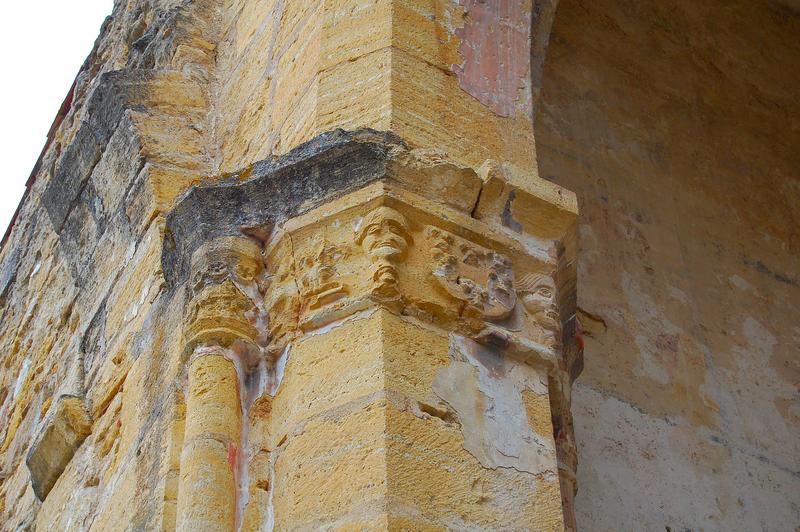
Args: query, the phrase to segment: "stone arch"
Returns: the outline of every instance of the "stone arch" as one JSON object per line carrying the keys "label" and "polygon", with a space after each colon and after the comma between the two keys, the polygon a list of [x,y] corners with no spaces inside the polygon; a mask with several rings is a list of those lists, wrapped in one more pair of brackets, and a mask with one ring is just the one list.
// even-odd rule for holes
{"label": "stone arch", "polygon": [[[560,0],[547,29],[551,35],[543,52],[532,43],[533,87],[541,89],[534,118],[539,176],[576,192],[581,209],[578,312],[585,338],[585,367],[572,395],[579,454],[577,513],[578,529],[779,529],[798,519],[797,447],[785,443],[797,440],[796,393],[785,370],[798,321],[797,234],[800,194],[795,180],[800,134],[790,118],[800,113],[797,96],[800,17],[794,2],[774,0],[636,2],[632,0]],[[537,79],[537,50],[542,64]]]}

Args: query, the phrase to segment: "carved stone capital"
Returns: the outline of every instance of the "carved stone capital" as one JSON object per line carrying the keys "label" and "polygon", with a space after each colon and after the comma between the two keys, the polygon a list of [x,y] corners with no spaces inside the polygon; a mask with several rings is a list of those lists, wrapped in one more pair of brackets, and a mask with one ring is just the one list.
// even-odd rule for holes
{"label": "carved stone capital", "polygon": [[562,368],[561,354],[564,320],[572,317],[572,309],[561,309],[558,291],[559,248],[555,242],[540,242],[493,227],[457,209],[430,201],[396,183],[385,181],[372,184],[286,222],[266,243],[265,260],[268,283],[264,307],[269,325],[271,350],[279,351],[295,335],[306,334],[379,306],[445,330],[461,334],[554,369]]}
{"label": "carved stone capital", "polygon": [[[169,284],[187,282],[190,294],[184,331],[188,348],[201,343],[229,344],[237,339],[255,344],[275,356],[295,338],[378,306],[504,350],[509,355],[537,360],[574,378],[581,366],[580,348],[576,348],[575,296],[576,210],[574,194],[542,181],[529,189],[512,184],[503,165],[488,160],[479,171],[457,167],[443,157],[424,150],[411,150],[393,135],[367,130],[324,134],[279,160],[256,164],[244,180],[193,189],[168,217],[168,238],[161,261]],[[247,227],[261,227],[256,239],[245,236]]]}
{"label": "carved stone capital", "polygon": [[261,309],[264,271],[260,245],[257,241],[246,237],[227,236],[214,239],[200,246],[194,253],[191,260],[191,271],[188,290],[189,296],[184,323],[184,342],[188,352],[199,344],[230,345],[236,340],[257,345],[265,340],[258,324],[262,316]]}
{"label": "carved stone capital", "polygon": [[[531,190],[511,184],[501,165],[489,162],[478,172],[449,163],[443,154],[410,149],[393,135],[366,131],[328,133],[276,160],[264,161],[220,184],[192,189],[169,216],[162,265],[169,287],[183,286],[188,296],[184,325],[184,352],[189,360],[188,390],[202,400],[211,388],[223,395],[207,404],[187,401],[187,437],[203,433],[184,445],[184,481],[179,504],[183,521],[210,506],[195,484],[206,486],[217,471],[228,487],[216,500],[216,508],[245,508],[246,478],[259,479],[275,489],[280,485],[256,465],[267,459],[272,466],[292,459],[285,429],[309,402],[350,394],[350,381],[363,397],[376,397],[376,408],[421,420],[430,414],[444,421],[420,425],[423,431],[450,431],[451,410],[481,424],[489,418],[493,428],[473,431],[464,448],[492,467],[517,451],[545,485],[558,473],[566,512],[574,492],[575,451],[569,407],[571,383],[579,370],[581,358],[575,319],[575,253],[576,211],[572,194],[548,183]],[[386,363],[408,350],[413,352],[392,371],[426,374],[404,395],[387,385]],[[225,401],[219,419],[240,419],[241,440],[237,446],[233,427],[219,445],[218,430],[194,430],[211,419],[206,413]],[[327,376],[363,363],[367,355],[372,374],[336,382]],[[416,341],[435,342],[439,360],[414,359]],[[538,435],[532,440],[492,439],[502,426],[507,434]],[[260,455],[247,455],[248,435],[258,435]],[[496,416],[490,399],[496,391],[508,416]],[[473,395],[463,395],[464,381],[474,386]],[[226,512],[226,521],[240,522],[240,511],[233,518]],[[248,401],[269,396],[260,407]],[[216,463],[206,471],[195,463]],[[352,400],[347,408],[362,409]],[[484,372],[473,379],[473,368]],[[377,399],[376,390],[390,399]]]}

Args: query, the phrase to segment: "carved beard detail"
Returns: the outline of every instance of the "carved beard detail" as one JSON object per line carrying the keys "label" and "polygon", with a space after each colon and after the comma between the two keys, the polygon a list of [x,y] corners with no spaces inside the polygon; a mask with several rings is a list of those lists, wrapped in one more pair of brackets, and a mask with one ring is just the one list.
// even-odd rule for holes
{"label": "carved beard detail", "polygon": [[523,304],[530,315],[535,318],[536,322],[545,328],[552,331],[556,331],[559,325],[558,321],[559,317],[551,299],[535,294],[526,294],[523,298]]}
{"label": "carved beard detail", "polygon": [[372,284],[372,294],[382,299],[398,299],[400,295],[397,285],[398,279],[398,273],[395,263],[403,259],[408,248],[410,237],[406,220],[400,213],[388,207],[382,206],[369,213],[365,219],[363,228],[356,237],[356,243],[360,244],[373,263]]}
{"label": "carved beard detail", "polygon": [[397,286],[397,268],[386,260],[380,260],[374,265],[372,279],[373,283],[372,294],[383,299],[395,299],[399,297],[399,290]]}

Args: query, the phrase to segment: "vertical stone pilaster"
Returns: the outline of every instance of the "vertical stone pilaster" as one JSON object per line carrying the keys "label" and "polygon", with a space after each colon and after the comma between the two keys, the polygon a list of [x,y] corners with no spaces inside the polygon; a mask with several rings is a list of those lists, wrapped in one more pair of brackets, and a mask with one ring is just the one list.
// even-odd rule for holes
{"label": "vertical stone pilaster", "polygon": [[243,516],[243,498],[247,488],[246,472],[248,459],[246,432],[242,429],[247,422],[247,378],[252,364],[258,365],[259,290],[256,282],[262,269],[259,246],[244,236],[217,238],[201,246],[193,255],[191,263],[191,285],[184,330],[184,351],[187,355],[186,416],[180,471],[180,482],[177,509],[177,529],[182,530],[232,530],[241,527]]}
{"label": "vertical stone pilaster", "polygon": [[[568,395],[574,374],[575,232],[575,196],[538,178],[532,116],[540,68],[555,1],[504,2],[389,0],[302,0],[290,2],[243,3],[240,10],[227,12],[217,65],[228,74],[220,79],[216,132],[220,136],[219,169],[230,176],[223,185],[195,188],[172,213],[168,224],[174,243],[165,252],[168,279],[191,286],[184,336],[190,359],[188,393],[213,389],[237,425],[219,443],[208,467],[191,474],[193,484],[225,479],[217,503],[235,507],[232,527],[289,529],[348,528],[387,529],[569,529],[575,463]],[[195,468],[189,427],[202,413],[187,402],[187,434],[182,467]],[[217,472],[226,444],[238,443],[234,465]],[[178,511],[192,512],[191,483],[185,481]],[[232,374],[238,378],[238,403],[229,399]],[[269,79],[248,69],[250,64],[265,66]]]}

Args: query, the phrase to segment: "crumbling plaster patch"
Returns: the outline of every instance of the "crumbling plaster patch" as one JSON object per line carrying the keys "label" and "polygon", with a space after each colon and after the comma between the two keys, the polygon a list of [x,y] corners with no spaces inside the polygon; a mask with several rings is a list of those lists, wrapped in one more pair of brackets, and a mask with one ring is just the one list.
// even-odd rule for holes
{"label": "crumbling plaster patch", "polygon": [[459,418],[464,439],[464,448],[477,458],[484,467],[491,468],[505,467],[540,475],[555,463],[555,449],[551,435],[537,434],[532,430],[523,395],[527,389],[539,395],[547,394],[547,375],[521,362],[501,356],[493,350],[461,336],[451,334],[450,365],[437,371],[433,387],[434,392],[456,412]]}

